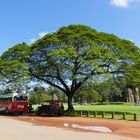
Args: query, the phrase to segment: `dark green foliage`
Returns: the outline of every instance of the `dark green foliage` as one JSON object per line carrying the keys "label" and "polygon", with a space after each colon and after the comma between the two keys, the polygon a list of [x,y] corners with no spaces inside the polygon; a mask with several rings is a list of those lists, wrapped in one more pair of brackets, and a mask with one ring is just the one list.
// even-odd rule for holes
{"label": "dark green foliage", "polygon": [[92,90],[84,90],[74,96],[74,101],[81,104],[85,103],[89,103],[98,102],[102,100],[102,96],[96,91],[94,90],[90,91]]}
{"label": "dark green foliage", "polygon": [[34,87],[33,92],[36,93],[41,94],[46,93],[46,89],[42,86],[38,85]]}
{"label": "dark green foliage", "polygon": [[37,85],[37,87],[36,85],[30,95],[30,99],[29,100],[31,104],[40,104],[46,101],[50,100],[50,97],[48,93],[47,93],[45,88],[39,85]]}
{"label": "dark green foliage", "polygon": [[29,102],[32,104],[40,104],[44,102],[49,100],[50,98],[48,94],[46,93],[41,93],[43,94],[37,93],[31,93],[30,96]]}
{"label": "dark green foliage", "polygon": [[55,95],[59,98],[57,99],[64,102],[67,102],[67,98],[65,94],[61,91],[58,89],[51,86],[48,86],[50,87],[46,90],[50,97],[52,98],[53,95]]}

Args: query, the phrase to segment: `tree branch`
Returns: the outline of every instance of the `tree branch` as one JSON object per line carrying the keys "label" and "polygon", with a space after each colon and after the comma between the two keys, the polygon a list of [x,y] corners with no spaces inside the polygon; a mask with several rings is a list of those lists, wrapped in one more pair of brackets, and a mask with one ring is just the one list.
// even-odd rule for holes
{"label": "tree branch", "polygon": [[67,92],[71,93],[70,92],[70,89],[69,88],[64,81],[65,80],[63,80],[59,77],[57,77],[57,78],[65,88]]}
{"label": "tree branch", "polygon": [[30,74],[32,73],[29,74],[34,77],[47,83],[51,85],[52,86],[57,88],[63,92],[67,95],[66,89],[65,91],[62,87],[61,87],[55,84],[50,81],[45,79],[33,74],[34,73]]}

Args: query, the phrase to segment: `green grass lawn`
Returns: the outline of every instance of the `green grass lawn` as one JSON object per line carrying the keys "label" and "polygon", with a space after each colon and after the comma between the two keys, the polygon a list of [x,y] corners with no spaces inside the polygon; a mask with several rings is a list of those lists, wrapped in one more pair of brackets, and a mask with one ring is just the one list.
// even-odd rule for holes
{"label": "green grass lawn", "polygon": [[120,112],[124,112],[135,113],[140,114],[140,106],[136,106],[132,104],[125,104],[119,105],[115,105],[111,104],[113,105],[82,105],[74,106],[74,109],[77,110],[81,110],[96,111],[109,111]]}
{"label": "green grass lawn", "polygon": [[[122,113],[125,112],[126,114],[126,119],[129,120],[133,120],[134,116],[133,115],[135,112],[137,115],[137,120],[140,120],[140,106],[136,106],[132,104],[123,103],[121,104],[109,104],[97,105],[99,104],[91,105],[78,105],[74,106],[75,111],[76,110],[80,110],[91,111],[91,113],[90,117],[93,116],[92,110],[93,111],[97,111],[97,118],[101,118],[102,117],[101,113],[102,111],[107,113],[105,113],[105,118],[110,118],[112,117],[111,112],[115,112],[115,119],[122,119]],[[86,116],[86,112],[85,113],[84,111],[83,116]],[[80,116],[80,113],[79,114]]]}

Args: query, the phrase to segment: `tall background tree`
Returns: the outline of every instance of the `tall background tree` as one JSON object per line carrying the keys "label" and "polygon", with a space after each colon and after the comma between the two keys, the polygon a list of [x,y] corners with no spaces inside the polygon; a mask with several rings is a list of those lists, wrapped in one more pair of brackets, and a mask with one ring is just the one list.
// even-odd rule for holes
{"label": "tall background tree", "polygon": [[140,57],[139,57],[136,62],[128,66],[129,67],[129,71],[125,73],[125,78],[127,82],[127,88],[128,86],[130,93],[131,91],[134,97],[134,102],[137,103],[140,101],[140,90],[139,92],[140,86]]}

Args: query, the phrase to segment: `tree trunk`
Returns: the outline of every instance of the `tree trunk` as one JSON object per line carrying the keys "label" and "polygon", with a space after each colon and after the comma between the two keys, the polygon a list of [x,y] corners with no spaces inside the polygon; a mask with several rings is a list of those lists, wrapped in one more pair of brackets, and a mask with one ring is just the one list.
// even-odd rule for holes
{"label": "tree trunk", "polygon": [[139,97],[138,88],[136,87],[133,88],[134,101],[136,103],[140,102],[139,101]]}
{"label": "tree trunk", "polygon": [[74,111],[73,105],[72,102],[72,96],[68,96],[68,107],[67,112],[71,112]]}
{"label": "tree trunk", "polygon": [[131,88],[128,88],[128,102],[130,102],[134,103],[134,96],[133,92]]}

